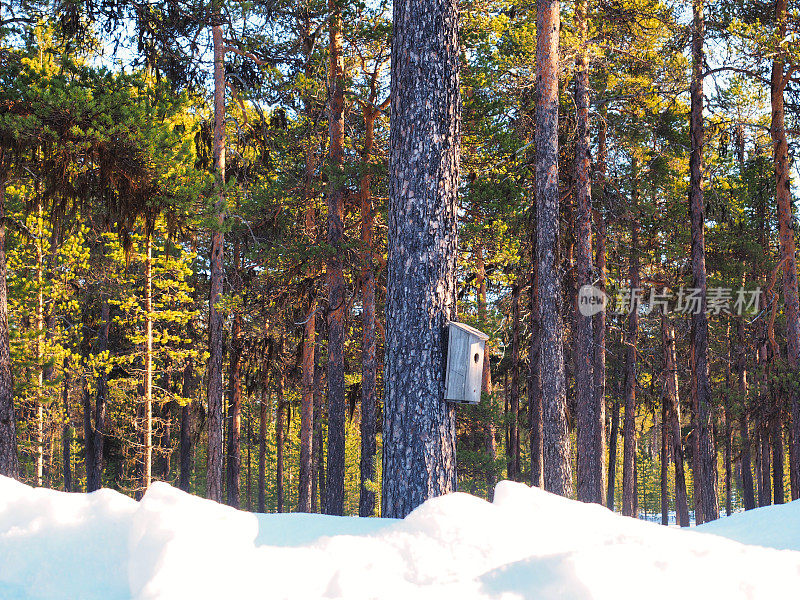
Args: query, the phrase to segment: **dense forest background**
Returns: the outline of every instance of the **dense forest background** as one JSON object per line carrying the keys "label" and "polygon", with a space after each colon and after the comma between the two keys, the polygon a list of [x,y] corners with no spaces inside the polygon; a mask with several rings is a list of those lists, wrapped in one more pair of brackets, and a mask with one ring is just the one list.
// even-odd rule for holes
{"label": "dense forest background", "polygon": [[[7,287],[7,352],[0,346],[0,410],[5,472],[31,484],[78,492],[108,487],[139,497],[154,479],[249,510],[380,514],[384,371],[391,34],[392,9],[386,2],[181,0],[134,2],[4,2],[0,8],[0,250]],[[581,391],[590,388],[600,397],[602,502],[640,517],[675,511],[679,520],[717,518],[695,510],[700,494],[718,494],[722,512],[786,501],[800,496],[797,396],[797,279],[794,240],[800,101],[800,6],[793,2],[627,0],[578,0],[562,3],[558,73],[558,256],[570,463],[581,460]],[[502,0],[460,2],[461,172],[458,194],[457,319],[489,334],[481,404],[457,407],[458,488],[488,498],[496,481],[506,478],[541,485],[543,475],[538,323],[536,302],[536,4]],[[703,232],[709,306],[696,317],[678,305],[679,291],[697,288],[691,219],[697,215]],[[585,282],[605,289],[611,304],[592,319],[595,334],[586,345],[576,301]],[[708,403],[697,378],[696,343],[700,316],[707,326]],[[640,288],[641,307],[625,311],[629,290]],[[698,466],[707,439],[713,471]],[[740,290],[760,303],[741,306]],[[580,467],[571,487],[581,497]],[[580,365],[591,361],[592,379]]]}

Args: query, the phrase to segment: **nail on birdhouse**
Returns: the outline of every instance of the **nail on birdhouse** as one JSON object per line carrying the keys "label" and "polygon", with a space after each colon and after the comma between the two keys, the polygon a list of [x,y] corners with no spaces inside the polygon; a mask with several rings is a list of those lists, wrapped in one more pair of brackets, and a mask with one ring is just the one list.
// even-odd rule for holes
{"label": "nail on birdhouse", "polygon": [[451,321],[447,324],[448,332],[447,364],[445,379],[445,400],[453,402],[469,404],[476,404],[480,402],[482,382],[485,343],[489,336],[482,332],[465,324]]}

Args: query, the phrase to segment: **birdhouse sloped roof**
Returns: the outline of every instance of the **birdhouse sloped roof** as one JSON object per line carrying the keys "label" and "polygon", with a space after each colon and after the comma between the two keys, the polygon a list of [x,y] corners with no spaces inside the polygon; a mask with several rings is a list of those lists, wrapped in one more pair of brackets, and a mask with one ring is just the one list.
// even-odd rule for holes
{"label": "birdhouse sloped roof", "polygon": [[468,333],[476,336],[480,339],[484,341],[488,340],[489,336],[483,332],[475,328],[463,323],[453,321],[449,321],[448,324],[450,326],[454,326]]}

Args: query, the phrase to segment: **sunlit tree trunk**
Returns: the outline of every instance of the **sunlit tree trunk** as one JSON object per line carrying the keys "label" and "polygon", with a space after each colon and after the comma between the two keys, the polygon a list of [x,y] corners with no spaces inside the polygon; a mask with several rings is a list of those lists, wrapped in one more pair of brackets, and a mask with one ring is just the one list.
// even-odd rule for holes
{"label": "sunlit tree trunk", "polygon": [[329,138],[329,169],[328,214],[327,221],[330,252],[327,262],[327,277],[329,309],[328,318],[328,443],[326,497],[325,513],[333,515],[342,515],[344,511],[345,447],[345,387],[344,356],[346,299],[342,260],[342,240],[344,232],[344,203],[345,185],[343,169],[344,157],[344,62],[341,6],[339,0],[329,0],[329,39],[330,43],[329,62],[329,79],[330,91],[328,108]]}
{"label": "sunlit tree trunk", "polygon": [[260,513],[266,513],[266,444],[268,413],[270,400],[268,384],[268,376],[264,375],[264,379],[263,388],[259,404],[259,446],[258,469],[258,498],[257,511]]}
{"label": "sunlit tree trunk", "polygon": [[688,507],[684,462],[685,461],[680,422],[680,406],[674,328],[666,315],[661,314],[661,327],[664,358],[665,391],[664,402],[668,410],[668,417],[664,425],[670,432],[672,455],[675,472],[675,503],[677,524],[682,527],[690,526]]}
{"label": "sunlit tree trunk", "polygon": [[[488,500],[492,502],[494,490],[497,480],[495,469],[497,454],[495,415],[494,393],[491,373],[489,352],[485,352],[482,371],[481,396],[486,408],[486,419],[485,444],[488,461],[488,466],[485,473],[485,480]],[[478,317],[482,323],[487,323],[487,290],[485,266],[482,247],[478,246],[475,251],[477,298]]]}
{"label": "sunlit tree trunk", "polygon": [[520,296],[521,292],[519,283],[515,283],[512,287],[512,337],[511,360],[511,377],[509,411],[509,438],[510,460],[509,479],[519,481],[521,472],[520,457],[519,422],[520,397],[519,386],[520,354]]}
{"label": "sunlit tree trunk", "polygon": [[[607,144],[606,104],[600,107],[600,116],[598,126],[598,150],[596,163],[599,194],[598,198],[600,207],[594,214],[596,219],[595,230],[595,243],[597,281],[596,285],[604,294],[606,290],[606,253],[607,229],[605,213],[606,209]],[[594,387],[594,398],[600,411],[601,432],[601,455],[605,448],[606,390],[606,310],[601,310],[593,317],[594,350],[593,365]]]}
{"label": "sunlit tree trunk", "polygon": [[[243,349],[242,334],[242,318],[240,310],[235,309],[231,329],[229,359],[229,383],[227,459],[226,472],[227,484],[226,488],[227,504],[236,508],[240,506],[241,435],[241,407],[242,379],[241,366]],[[238,238],[234,242],[234,264],[233,275],[238,283],[234,286],[238,289],[241,278],[241,253],[240,242]]]}
{"label": "sunlit tree trunk", "polygon": [[375,316],[375,269],[373,251],[374,208],[372,198],[372,157],[374,150],[374,131],[375,121],[380,111],[375,107],[379,69],[377,67],[371,79],[370,95],[363,109],[363,116],[365,128],[362,162],[363,170],[359,184],[360,206],[362,223],[361,232],[361,241],[363,246],[361,280],[362,292],[362,373],[361,396],[361,438],[359,512],[359,516],[371,516],[375,513],[376,496],[375,492],[376,478],[376,435],[377,403],[376,390],[377,370]]}
{"label": "sunlit tree trunk", "polygon": [[13,385],[10,352],[10,344],[8,320],[7,279],[7,271],[5,245],[5,234],[6,230],[5,219],[5,197],[6,179],[1,179],[0,184],[0,475],[16,478],[19,476],[19,466],[17,448],[16,426],[13,395]]}
{"label": "sunlit tree trunk", "polygon": [[[639,317],[636,305],[633,301],[627,316],[628,322],[625,334],[625,374],[623,444],[623,474],[622,515],[638,517],[635,510],[637,492],[635,483],[636,431],[635,427],[637,379],[637,349]],[[640,278],[638,204],[638,170],[637,159],[633,158],[632,177],[631,211],[633,215],[630,225],[631,240],[628,277],[631,294],[636,293],[641,285]]]}
{"label": "sunlit tree trunk", "polygon": [[324,412],[323,391],[323,372],[324,368],[321,362],[323,339],[322,332],[318,330],[315,354],[315,370],[313,395],[314,403],[314,425],[312,446],[313,464],[312,498],[319,499],[319,511],[324,513],[325,499],[325,454],[324,443],[325,431],[323,425]]}
{"label": "sunlit tree trunk", "polygon": [[62,406],[64,413],[64,421],[62,427],[62,453],[63,475],[63,486],[65,492],[72,492],[72,459],[71,454],[72,438],[71,415],[69,402],[70,382],[69,359],[65,358],[63,364],[62,401]]}
{"label": "sunlit tree trunk", "polygon": [[755,509],[755,496],[751,457],[751,440],[749,430],[748,407],[748,385],[744,317],[740,315],[736,317],[737,323],[736,365],[738,384],[738,390],[741,400],[741,410],[739,418],[740,443],[741,447],[740,461],[742,477],[743,501],[745,510]]}
{"label": "sunlit tree trunk", "polygon": [[[602,407],[603,399],[595,396],[593,316],[582,314],[576,301],[575,310],[575,353],[577,481],[577,498],[582,501],[603,504],[603,438],[604,416]],[[575,88],[576,117],[575,180],[577,204],[575,219],[577,289],[593,283],[591,169],[589,125],[589,69],[586,0],[578,0],[575,5],[575,17],[579,43],[576,59]]]}
{"label": "sunlit tree trunk", "polygon": [[37,198],[37,224],[35,245],[37,262],[36,269],[37,301],[35,313],[36,341],[36,371],[37,375],[35,436],[36,476],[36,485],[41,487],[44,483],[44,368],[43,362],[44,356],[44,275],[43,252],[43,216],[41,198]]}
{"label": "sunlit tree trunk", "polygon": [[276,483],[277,505],[277,512],[283,512],[284,508],[284,486],[283,482],[284,476],[284,418],[285,406],[283,389],[284,383],[284,374],[280,373],[277,380],[276,417],[275,425],[276,445]]}
{"label": "sunlit tree trunk", "polygon": [[560,6],[558,0],[537,0],[537,44],[536,83],[537,103],[535,136],[536,156],[537,246],[538,276],[538,314],[540,326],[539,362],[542,394],[543,448],[543,480],[545,490],[568,497],[572,492],[572,472],[570,462],[570,442],[567,422],[564,360],[562,343],[561,290],[558,255],[559,216],[558,139],[558,111]]}
{"label": "sunlit tree trunk", "polygon": [[143,486],[145,490],[149,488],[152,481],[153,449],[153,398],[152,389],[153,367],[153,316],[152,293],[152,234],[148,232],[146,242],[145,309],[146,313],[145,330],[145,369],[144,392],[145,397],[144,434],[144,463]]}
{"label": "sunlit tree trunk", "polygon": [[211,234],[209,312],[208,326],[209,336],[208,386],[207,391],[208,421],[207,497],[221,503],[223,496],[223,448],[224,444],[223,421],[223,320],[217,306],[221,298],[223,281],[224,213],[225,159],[225,54],[219,0],[214,3],[212,31],[214,66],[214,112],[213,163],[215,182],[215,204],[216,222]]}
{"label": "sunlit tree trunk", "polygon": [[[87,491],[94,491],[102,488],[102,480],[104,451],[105,414],[108,394],[107,377],[106,371],[100,371],[96,381],[96,389],[95,404],[93,412],[90,403],[86,408],[90,411],[89,420],[94,422],[86,433],[92,437],[91,450],[93,456],[91,461],[87,463]],[[108,341],[110,321],[110,309],[108,296],[103,292],[101,299],[100,329],[98,333],[97,350],[99,354],[108,350]]]}
{"label": "sunlit tree trunk", "polygon": [[[300,430],[300,458],[298,482],[298,512],[312,512],[314,470],[313,437],[315,422],[314,401],[315,354],[317,321],[316,317],[317,307],[315,288],[315,266],[307,268],[306,275],[310,290],[304,320],[302,355]],[[305,208],[303,230],[307,243],[312,246],[315,242],[316,222],[316,212],[314,202],[313,180],[315,176],[316,160],[313,137],[309,135],[303,140],[304,152],[304,177],[302,193]],[[309,8],[305,3],[300,10],[299,25],[303,42],[304,70],[306,76],[310,82],[314,76],[311,55],[313,48]],[[303,95],[303,113],[307,124],[313,123],[314,118],[313,98],[308,94]]]}
{"label": "sunlit tree trunk", "polygon": [[699,291],[701,308],[691,315],[692,347],[692,375],[691,379],[697,424],[697,440],[698,456],[694,459],[697,468],[695,486],[700,492],[704,521],[715,520],[719,515],[716,469],[716,456],[713,438],[713,411],[708,359],[708,321],[706,313],[706,293],[707,289],[704,234],[705,208],[703,197],[703,138],[704,134],[703,111],[704,94],[703,89],[703,55],[704,33],[703,0],[693,0],[692,59],[690,134],[691,139],[689,204],[691,225],[693,287]]}
{"label": "sunlit tree trunk", "polygon": [[[798,297],[798,281],[791,187],[789,152],[785,121],[784,91],[793,68],[787,71],[783,53],[779,51],[772,64],[771,77],[771,126],[770,130],[773,146],[774,171],[776,184],[776,198],[781,256],[783,260],[783,285],[786,315],[787,343],[787,356],[790,369],[796,374],[800,368],[800,301]],[[798,456],[798,440],[800,440],[800,392],[793,390],[791,394],[791,435],[794,441],[791,447],[795,450],[790,458],[792,470],[796,472],[800,467],[800,456]],[[787,0],[775,0],[775,23],[777,27],[777,40],[786,39]],[[791,491],[793,500],[800,497],[800,491],[794,486]]]}
{"label": "sunlit tree trunk", "polygon": [[543,435],[541,386],[540,371],[540,331],[538,313],[538,279],[537,275],[538,267],[537,256],[536,223],[534,219],[530,224],[531,264],[529,295],[530,330],[528,388],[529,422],[531,457],[531,486],[543,487],[542,474],[543,453],[542,442]]}
{"label": "sunlit tree trunk", "polygon": [[664,394],[662,394],[661,427],[660,469],[661,515],[661,522],[664,526],[669,524],[668,474],[669,469],[668,430],[668,405]]}

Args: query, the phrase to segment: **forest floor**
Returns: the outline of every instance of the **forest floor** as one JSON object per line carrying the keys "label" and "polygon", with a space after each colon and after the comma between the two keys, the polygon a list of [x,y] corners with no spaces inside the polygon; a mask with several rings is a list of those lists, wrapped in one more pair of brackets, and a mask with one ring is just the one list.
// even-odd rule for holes
{"label": "forest floor", "polygon": [[70,494],[27,486],[0,476],[0,599],[92,600],[285,598],[498,599],[768,598],[789,597],[800,589],[800,502],[740,513],[687,531],[615,515],[603,507],[567,500],[518,483],[500,482],[492,503],[461,493],[430,500],[402,521],[298,514],[258,515],[232,509],[182,492],[160,482],[153,485],[140,503],[108,489],[90,494]]}

